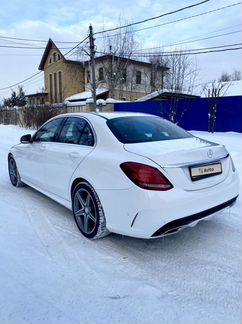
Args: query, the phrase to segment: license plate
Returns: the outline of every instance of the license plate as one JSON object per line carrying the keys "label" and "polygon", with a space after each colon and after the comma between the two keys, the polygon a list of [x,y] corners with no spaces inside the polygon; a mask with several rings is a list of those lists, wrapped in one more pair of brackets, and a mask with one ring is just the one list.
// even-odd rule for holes
{"label": "license plate", "polygon": [[193,181],[200,180],[200,179],[216,175],[222,173],[222,167],[221,163],[214,163],[216,164],[199,165],[201,166],[191,167],[190,170],[191,178]]}

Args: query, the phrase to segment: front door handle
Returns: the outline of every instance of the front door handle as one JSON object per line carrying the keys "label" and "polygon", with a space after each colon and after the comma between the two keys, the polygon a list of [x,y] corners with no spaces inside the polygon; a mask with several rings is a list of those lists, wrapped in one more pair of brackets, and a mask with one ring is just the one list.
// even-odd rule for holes
{"label": "front door handle", "polygon": [[42,144],[40,146],[40,150],[43,151],[46,149],[46,145]]}
{"label": "front door handle", "polygon": [[72,152],[68,154],[70,155],[69,156],[72,158],[80,158],[80,154],[77,152]]}

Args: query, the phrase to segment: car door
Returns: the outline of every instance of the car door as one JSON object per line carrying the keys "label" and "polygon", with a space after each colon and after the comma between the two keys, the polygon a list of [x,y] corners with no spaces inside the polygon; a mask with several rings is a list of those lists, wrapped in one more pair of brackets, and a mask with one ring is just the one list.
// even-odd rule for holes
{"label": "car door", "polygon": [[44,124],[34,135],[31,143],[27,144],[19,144],[17,151],[17,161],[21,176],[23,180],[43,189],[46,187],[46,178],[48,177],[47,172],[48,172],[44,167],[46,156],[45,150],[46,150],[48,144],[53,143],[55,140],[59,130],[66,118],[57,118]]}
{"label": "car door", "polygon": [[94,149],[94,133],[89,123],[86,119],[78,117],[68,117],[57,137],[55,142],[41,143],[45,145],[42,152],[41,163],[44,171],[43,180],[44,184],[46,190],[64,199],[69,200],[69,186],[70,180],[74,172],[83,159]]}

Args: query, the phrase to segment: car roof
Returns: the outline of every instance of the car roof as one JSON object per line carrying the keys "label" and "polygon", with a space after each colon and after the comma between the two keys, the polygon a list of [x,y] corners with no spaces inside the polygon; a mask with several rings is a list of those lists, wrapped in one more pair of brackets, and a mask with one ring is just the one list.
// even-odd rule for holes
{"label": "car roof", "polygon": [[65,117],[78,116],[82,117],[84,116],[88,117],[94,116],[103,118],[107,120],[116,118],[132,116],[154,116],[152,115],[147,114],[143,113],[129,112],[73,112],[75,113],[70,113],[62,114],[55,117]]}
{"label": "car roof", "polygon": [[137,116],[150,116],[147,114],[143,113],[127,112],[98,112],[100,113],[95,113],[95,114],[105,118],[108,119],[118,118],[120,117]]}

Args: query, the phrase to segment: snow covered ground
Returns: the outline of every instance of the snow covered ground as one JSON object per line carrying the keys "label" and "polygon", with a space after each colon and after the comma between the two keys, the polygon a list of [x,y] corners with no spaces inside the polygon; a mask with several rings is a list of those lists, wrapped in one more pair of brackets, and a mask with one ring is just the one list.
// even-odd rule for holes
{"label": "snow covered ground", "polygon": [[[9,182],[7,168],[7,153],[11,145],[16,143],[21,135],[30,132],[15,126],[0,126],[0,307],[0,323],[241,323],[241,258],[242,254],[241,229],[241,195],[234,207],[216,216],[212,220],[200,222],[196,227],[187,229],[169,237],[150,241],[125,237],[113,234],[101,240],[90,241],[81,236],[74,222],[71,212],[29,187],[15,188]],[[210,134],[203,132],[192,132],[204,138],[225,144],[230,152],[241,176],[241,134],[229,133]]]}

